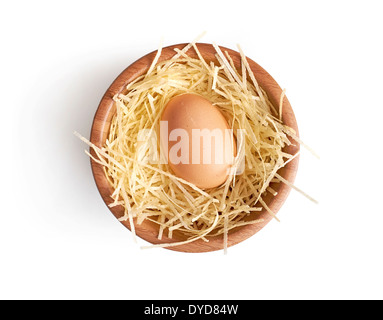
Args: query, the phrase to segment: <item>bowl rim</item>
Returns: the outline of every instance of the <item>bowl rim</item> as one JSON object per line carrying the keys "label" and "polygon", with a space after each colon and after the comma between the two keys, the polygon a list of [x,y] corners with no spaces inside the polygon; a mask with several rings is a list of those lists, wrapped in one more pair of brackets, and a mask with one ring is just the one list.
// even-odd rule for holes
{"label": "bowl rim", "polygon": [[[102,147],[109,132],[110,122],[115,111],[113,97],[124,90],[127,84],[147,72],[157,52],[155,50],[138,59],[121,72],[108,88],[102,97],[94,117],[91,129],[90,141],[98,147]],[[248,239],[259,231],[274,218],[263,208],[261,212],[256,212],[248,219],[263,219],[263,222],[247,225],[233,229],[229,233],[227,245],[229,247]],[[122,206],[108,207],[113,202],[111,197],[113,190],[105,176],[103,166],[92,159],[90,159],[93,176],[100,195],[108,208],[117,219],[122,216],[124,210]],[[274,106],[278,106],[282,90],[278,84],[268,72],[250,58],[246,57],[250,67],[259,85],[266,93]],[[209,243],[200,239],[187,244],[167,247],[167,249],[184,252],[209,252],[223,249],[223,235],[209,237]],[[158,227],[153,223],[146,221],[139,225],[134,221],[136,235],[152,244],[171,243],[182,241],[181,237],[174,232],[172,240],[165,235],[159,241],[158,237]],[[277,214],[290,193],[291,187],[281,182],[273,187],[278,193],[275,197],[268,193],[262,198],[273,213]],[[298,127],[293,110],[286,96],[283,101],[282,117],[284,123],[294,130],[299,137]],[[299,154],[295,159],[290,162],[284,167],[277,172],[288,181],[293,184],[297,173],[299,158]],[[208,61],[216,61],[215,56],[216,51],[213,45],[208,43],[195,43],[204,59]],[[163,47],[158,63],[169,59],[176,54],[175,48],[182,49],[189,43],[182,43]],[[236,68],[240,71],[241,53],[219,45],[222,52],[227,52],[231,57]],[[289,146],[285,146],[284,151],[293,154],[299,151],[300,145],[294,142]],[[192,57],[198,57],[192,46],[186,53]],[[128,221],[120,221],[126,228],[131,229]],[[96,157],[94,151],[90,147],[90,153]]]}

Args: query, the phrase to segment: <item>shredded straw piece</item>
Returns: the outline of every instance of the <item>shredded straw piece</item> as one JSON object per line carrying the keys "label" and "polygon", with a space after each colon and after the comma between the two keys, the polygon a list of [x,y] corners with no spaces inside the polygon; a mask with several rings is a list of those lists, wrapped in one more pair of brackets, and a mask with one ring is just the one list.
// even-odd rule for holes
{"label": "shredded straw piece", "polygon": [[297,191],[303,195],[311,201],[317,204],[318,204],[318,201],[313,198],[294,185],[285,179],[277,173],[274,175],[281,181],[290,187]]}
{"label": "shredded straw piece", "polygon": [[282,93],[280,97],[279,108],[279,120],[282,121],[282,112],[283,104],[283,100],[285,96],[286,89],[283,89]]}

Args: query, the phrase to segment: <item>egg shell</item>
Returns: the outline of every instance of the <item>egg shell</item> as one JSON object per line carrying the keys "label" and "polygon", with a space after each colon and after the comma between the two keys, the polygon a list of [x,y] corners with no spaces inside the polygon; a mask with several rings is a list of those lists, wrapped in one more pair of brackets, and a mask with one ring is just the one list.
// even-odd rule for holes
{"label": "egg shell", "polygon": [[[171,169],[177,176],[190,182],[203,189],[207,189],[219,186],[225,182],[228,176],[230,167],[233,163],[236,152],[236,144],[234,138],[227,121],[219,109],[204,97],[194,94],[182,94],[171,99],[166,106],[161,117],[161,146],[167,156],[168,164]],[[162,129],[167,126],[166,130]]]}

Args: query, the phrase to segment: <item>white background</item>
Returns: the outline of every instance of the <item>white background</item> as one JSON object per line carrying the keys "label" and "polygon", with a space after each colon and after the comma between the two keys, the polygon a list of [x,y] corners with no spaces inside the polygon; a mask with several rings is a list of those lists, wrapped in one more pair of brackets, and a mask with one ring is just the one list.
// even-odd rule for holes
{"label": "white background", "polygon": [[[383,245],[382,174],[383,62],[381,1],[163,1],[2,1],[0,5],[1,55],[0,64],[1,98],[1,128],[0,295],[2,299],[383,299]],[[239,42],[246,54],[265,68],[286,91],[297,117],[301,138],[321,155],[320,161],[303,149],[296,185],[321,202],[317,206],[293,190],[279,214],[281,222],[273,221],[251,239],[229,249],[228,253],[185,254],[162,249],[141,250],[144,241],[134,244],[130,233],[112,215],[102,201],[93,180],[84,144],[72,134],[75,130],[88,137],[94,113],[105,90],[122,70],[141,56],[156,49],[162,36],[166,45],[191,41],[204,30],[209,31],[202,42],[213,42],[235,49]]]}

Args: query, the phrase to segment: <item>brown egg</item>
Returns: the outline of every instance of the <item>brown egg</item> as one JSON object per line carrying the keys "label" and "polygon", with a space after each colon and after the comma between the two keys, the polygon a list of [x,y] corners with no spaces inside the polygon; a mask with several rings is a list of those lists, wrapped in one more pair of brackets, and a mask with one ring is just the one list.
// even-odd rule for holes
{"label": "brown egg", "polygon": [[206,189],[219,186],[225,182],[228,176],[230,167],[233,163],[236,152],[236,145],[233,135],[227,122],[222,113],[208,100],[196,94],[182,94],[171,99],[166,106],[162,115],[161,122],[161,147],[167,157],[168,164],[174,173],[179,177],[192,183],[201,188]]}

